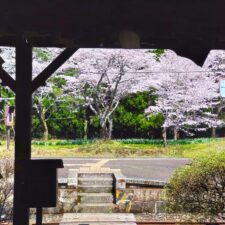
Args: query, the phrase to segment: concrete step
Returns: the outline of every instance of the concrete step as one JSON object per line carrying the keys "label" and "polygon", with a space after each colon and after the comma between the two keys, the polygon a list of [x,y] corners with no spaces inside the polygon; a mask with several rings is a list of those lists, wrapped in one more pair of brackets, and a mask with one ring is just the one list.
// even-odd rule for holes
{"label": "concrete step", "polygon": [[84,193],[112,193],[113,189],[112,185],[78,185],[77,189],[79,194],[79,192]]}
{"label": "concrete step", "polygon": [[110,193],[78,193],[78,202],[83,203],[113,203],[113,195]]}
{"label": "concrete step", "polygon": [[77,222],[66,223],[62,222],[58,225],[81,225],[85,224],[86,225],[137,225],[136,223],[132,222],[90,222],[86,221],[88,222],[76,223]]}
{"label": "concrete step", "polygon": [[109,213],[113,212],[113,208],[116,206],[112,203],[99,203],[91,204],[83,203],[78,205],[77,206],[77,212],[80,213]]}
{"label": "concrete step", "polygon": [[125,213],[66,213],[64,214],[60,224],[65,225],[76,225],[81,224],[100,225],[136,225],[136,220],[134,215],[133,214]]}
{"label": "concrete step", "polygon": [[78,173],[78,178],[113,178],[113,174],[111,173],[94,172],[90,173],[92,172],[88,173],[89,172],[81,173],[82,172]]}
{"label": "concrete step", "polygon": [[111,177],[79,177],[78,180],[78,184],[85,185],[91,185],[89,186],[94,185],[113,185],[113,178]]}

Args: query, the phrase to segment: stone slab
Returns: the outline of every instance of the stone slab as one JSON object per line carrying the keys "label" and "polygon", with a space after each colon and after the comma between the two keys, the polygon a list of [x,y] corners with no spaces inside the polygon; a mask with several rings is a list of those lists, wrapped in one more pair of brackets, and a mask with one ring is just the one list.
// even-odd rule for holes
{"label": "stone slab", "polygon": [[76,169],[69,169],[68,176],[68,182],[67,184],[69,188],[76,188],[78,184],[78,170]]}
{"label": "stone slab", "polygon": [[100,223],[107,222],[131,222],[136,223],[136,220],[133,214],[119,213],[107,214],[109,213],[94,213],[96,214],[90,213],[65,213],[62,218],[61,223],[66,223],[71,222],[75,223],[94,222],[102,222]]}

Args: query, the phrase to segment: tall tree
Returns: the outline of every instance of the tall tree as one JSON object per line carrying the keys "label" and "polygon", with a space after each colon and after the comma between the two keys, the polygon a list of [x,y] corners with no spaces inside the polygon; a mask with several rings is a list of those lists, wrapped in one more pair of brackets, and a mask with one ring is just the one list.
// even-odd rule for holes
{"label": "tall tree", "polygon": [[183,72],[179,73],[171,73],[171,79],[165,83],[166,82],[162,83],[161,87],[157,90],[158,98],[155,106],[150,106],[146,111],[147,114],[156,113],[161,112],[164,116],[165,120],[163,126],[163,138],[166,145],[166,132],[168,128],[172,128],[174,132],[174,139],[178,139],[178,132],[181,131],[189,135],[193,135],[188,128],[194,128],[197,130],[201,130],[206,129],[213,126],[217,127],[223,125],[223,122],[217,118],[212,109],[216,107],[219,103],[218,87],[214,80],[214,75],[199,71],[197,72],[191,72],[187,73]]}
{"label": "tall tree", "polygon": [[101,130],[101,137],[105,139],[111,139],[112,132],[113,128],[113,114],[118,106],[121,99],[123,97],[128,93],[131,88],[134,81],[134,77],[128,76],[127,69],[129,68],[128,63],[122,55],[118,54],[113,54],[115,55],[110,55],[107,59],[100,61],[96,61],[95,68],[95,73],[90,74],[90,78],[81,76],[78,86],[78,91],[84,100],[87,107],[88,106],[94,115],[98,117]]}
{"label": "tall tree", "polygon": [[[219,84],[220,80],[225,80],[225,51],[221,50],[211,50],[203,66],[204,69],[212,71],[212,73],[215,78],[215,82]],[[220,97],[220,103],[216,109],[215,110],[216,115],[217,113],[217,118],[220,118],[220,115],[223,110],[224,110],[225,106],[225,99],[222,97]],[[217,127],[216,126],[212,126],[212,137],[216,137],[216,131]]]}

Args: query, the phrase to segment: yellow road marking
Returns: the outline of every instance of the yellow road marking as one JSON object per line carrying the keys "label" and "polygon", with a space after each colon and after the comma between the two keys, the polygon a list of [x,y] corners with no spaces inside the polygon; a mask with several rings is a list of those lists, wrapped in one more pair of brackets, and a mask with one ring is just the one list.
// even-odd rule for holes
{"label": "yellow road marking", "polygon": [[100,168],[110,160],[108,159],[103,159],[93,165],[91,168]]}
{"label": "yellow road marking", "polygon": [[103,159],[95,163],[87,163],[82,165],[82,167],[90,167],[92,169],[100,168],[110,160],[108,159]]}

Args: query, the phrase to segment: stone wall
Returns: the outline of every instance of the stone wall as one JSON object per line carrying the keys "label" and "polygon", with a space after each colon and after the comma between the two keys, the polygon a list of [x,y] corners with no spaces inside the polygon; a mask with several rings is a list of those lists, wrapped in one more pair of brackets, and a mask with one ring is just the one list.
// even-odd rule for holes
{"label": "stone wall", "polygon": [[116,203],[118,206],[117,208],[119,212],[141,213],[162,213],[166,210],[164,210],[165,202],[163,201],[163,197],[162,188],[139,188],[135,187],[137,188],[127,188],[124,190],[117,190],[116,197]]}
{"label": "stone wall", "polygon": [[[116,190],[116,203],[115,212],[119,212],[142,213],[155,213],[155,214],[164,212],[164,206],[165,204],[163,200],[162,188],[146,187],[148,188],[136,187],[134,188],[130,187],[123,190]],[[58,194],[58,203],[56,208],[44,209],[45,213],[57,214],[64,213],[72,213],[76,212],[76,206],[79,200],[77,197],[77,190],[74,188],[65,188],[67,187],[61,188],[60,186]]]}
{"label": "stone wall", "polygon": [[43,214],[57,214],[70,213],[74,213],[76,212],[77,198],[77,190],[74,188],[68,188],[62,187],[64,188],[59,187],[58,192],[58,196],[57,207],[53,208],[44,208],[43,212],[45,213]]}

